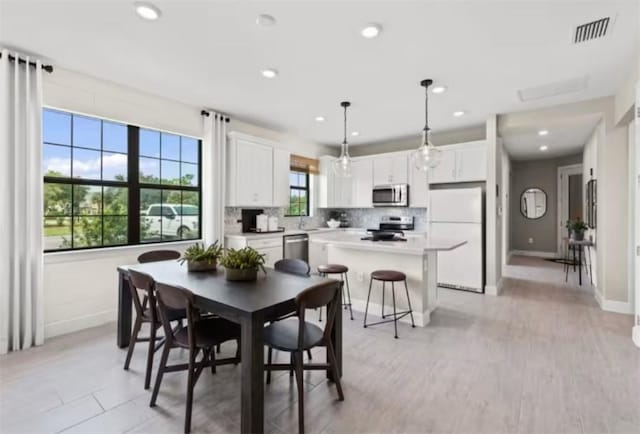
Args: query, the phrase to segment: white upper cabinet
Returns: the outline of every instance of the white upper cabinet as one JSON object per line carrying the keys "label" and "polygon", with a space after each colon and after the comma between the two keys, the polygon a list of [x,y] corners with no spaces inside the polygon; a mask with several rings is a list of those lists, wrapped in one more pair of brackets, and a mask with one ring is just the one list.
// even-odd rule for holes
{"label": "white upper cabinet", "polygon": [[416,166],[409,161],[409,174],[410,172],[409,191],[410,207],[417,208],[427,208],[428,204],[428,173],[415,167]]}
{"label": "white upper cabinet", "polygon": [[[227,150],[227,195],[226,206],[269,207],[274,205],[274,148],[270,143],[254,137],[237,133],[230,133]],[[282,163],[283,154],[277,156],[280,166]],[[286,171],[287,179],[289,170],[287,165]],[[278,183],[283,181],[278,177]]]}
{"label": "white upper cabinet", "polygon": [[319,207],[324,208],[367,208],[372,207],[373,167],[373,162],[371,158],[357,158],[352,161],[352,173],[351,177],[345,178],[337,176],[333,170],[333,162],[336,158],[326,156],[320,158],[319,201]]}
{"label": "white upper cabinet", "polygon": [[373,184],[376,185],[401,184],[408,183],[408,178],[407,174],[408,166],[408,155],[405,153],[401,154],[394,154],[377,156],[373,158]]}
{"label": "white upper cabinet", "polygon": [[456,182],[486,181],[487,163],[486,146],[484,142],[469,144],[457,150],[457,165]]}
{"label": "white upper cabinet", "polygon": [[357,208],[372,208],[373,174],[373,159],[369,158],[365,158],[360,160],[354,160],[352,166],[351,206]]}
{"label": "white upper cabinet", "polygon": [[290,152],[280,149],[273,149],[273,205],[277,207],[289,207],[290,183],[289,179],[290,169]]}
{"label": "white upper cabinet", "polygon": [[452,183],[482,181],[486,181],[486,167],[487,163],[486,150],[486,146],[484,142],[472,142],[468,143],[437,147],[442,151],[442,159],[439,165],[430,170],[429,181],[431,184],[442,183]]}

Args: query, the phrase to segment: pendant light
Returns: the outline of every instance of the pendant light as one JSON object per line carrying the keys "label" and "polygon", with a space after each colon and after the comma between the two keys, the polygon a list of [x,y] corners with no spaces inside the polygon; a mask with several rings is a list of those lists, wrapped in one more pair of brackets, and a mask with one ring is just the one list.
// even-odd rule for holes
{"label": "pendant light", "polygon": [[339,104],[344,108],[344,136],[341,148],[341,152],[340,156],[335,160],[333,164],[333,168],[335,173],[338,177],[351,177],[351,171],[352,161],[348,151],[347,132],[347,109],[350,105],[350,102],[344,101]]}
{"label": "pendant light", "polygon": [[428,88],[434,82],[430,79],[425,79],[420,83],[425,89],[425,125],[422,134],[422,142],[419,148],[411,154],[411,158],[416,168],[423,171],[427,171],[435,167],[440,163],[442,151],[436,148],[429,140],[430,129],[428,125]]}

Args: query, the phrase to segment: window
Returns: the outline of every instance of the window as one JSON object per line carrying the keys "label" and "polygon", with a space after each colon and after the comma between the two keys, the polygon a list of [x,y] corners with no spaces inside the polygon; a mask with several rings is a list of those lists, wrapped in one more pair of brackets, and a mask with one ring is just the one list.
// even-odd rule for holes
{"label": "window", "polygon": [[289,176],[290,182],[290,195],[289,206],[286,215],[289,216],[309,216],[309,174],[304,172],[296,171],[291,171]]}
{"label": "window", "polygon": [[200,238],[200,141],[196,139],[46,108],[43,112],[43,152],[42,169],[44,176],[44,251],[70,250]]}

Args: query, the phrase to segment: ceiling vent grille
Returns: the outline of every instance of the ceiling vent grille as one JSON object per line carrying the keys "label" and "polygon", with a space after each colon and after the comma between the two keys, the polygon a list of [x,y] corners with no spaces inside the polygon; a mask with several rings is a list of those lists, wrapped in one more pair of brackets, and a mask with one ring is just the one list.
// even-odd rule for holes
{"label": "ceiling vent grille", "polygon": [[598,20],[583,24],[575,28],[574,43],[580,43],[599,38],[603,37],[606,35],[609,28],[610,21],[610,17],[606,17]]}

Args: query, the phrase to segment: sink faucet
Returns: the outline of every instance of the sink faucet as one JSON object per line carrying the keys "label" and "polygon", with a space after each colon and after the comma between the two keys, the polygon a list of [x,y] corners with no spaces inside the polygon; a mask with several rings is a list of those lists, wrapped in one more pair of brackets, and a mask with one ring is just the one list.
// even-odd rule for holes
{"label": "sink faucet", "polygon": [[304,215],[300,215],[298,227],[300,230],[304,229],[305,222],[304,219],[305,216]]}

